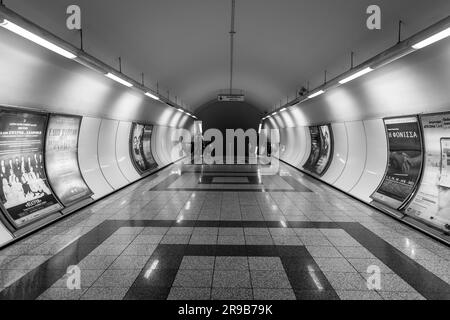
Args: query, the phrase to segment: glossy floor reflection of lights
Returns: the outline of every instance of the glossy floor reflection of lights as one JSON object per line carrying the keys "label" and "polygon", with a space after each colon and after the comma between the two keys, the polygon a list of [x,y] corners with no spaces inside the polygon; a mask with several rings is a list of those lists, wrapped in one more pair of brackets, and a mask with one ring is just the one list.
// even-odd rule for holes
{"label": "glossy floor reflection of lights", "polygon": [[[0,252],[0,299],[270,299],[450,299],[450,250],[420,233],[284,165],[278,174],[265,174],[266,168],[247,165],[237,167],[225,165],[219,166],[173,165],[155,176],[151,176],[5,249]],[[80,271],[80,290],[70,290],[67,286],[69,266],[77,266]],[[380,288],[368,288],[368,280],[374,267],[380,269]]]}

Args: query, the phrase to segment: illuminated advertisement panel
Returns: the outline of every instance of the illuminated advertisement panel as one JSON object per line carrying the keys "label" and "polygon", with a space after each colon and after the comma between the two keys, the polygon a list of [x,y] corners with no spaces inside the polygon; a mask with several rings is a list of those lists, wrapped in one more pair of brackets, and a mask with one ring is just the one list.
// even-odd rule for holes
{"label": "illuminated advertisement panel", "polygon": [[28,112],[21,112],[0,108],[0,174],[1,182],[0,193],[1,203],[7,216],[16,227],[22,226],[62,208],[50,189],[46,176],[43,152],[44,148],[44,138],[47,121],[47,115]]}
{"label": "illuminated advertisement panel", "polygon": [[311,152],[308,160],[304,166],[305,169],[309,171],[318,175],[323,175],[326,171],[330,165],[333,145],[331,127],[330,125],[325,125],[321,126],[317,126],[309,127],[311,138]]}
{"label": "illuminated advertisement panel", "polygon": [[81,117],[52,115],[49,120],[47,131],[45,160],[49,182],[62,204],[68,206],[76,202],[89,197],[92,193],[82,177],[79,169],[78,156],[78,138],[81,121]]}
{"label": "illuminated advertisement panel", "polygon": [[450,222],[450,113],[444,113],[442,114],[426,115],[421,117],[424,138],[425,154],[425,159],[422,178],[420,185],[416,194],[412,201],[406,208],[405,213],[428,223],[443,230],[448,230]]}
{"label": "illuminated advertisement panel", "polygon": [[152,154],[151,145],[151,141],[153,126],[148,125],[144,125],[133,123],[131,130],[130,140],[130,153],[133,164],[139,173],[144,173],[157,167],[157,164],[154,159]]}
{"label": "illuminated advertisement panel", "polygon": [[384,119],[388,142],[388,161],[387,170],[384,179],[372,197],[376,201],[383,203],[395,209],[399,209],[410,197],[414,191],[421,174],[423,158],[422,141],[418,118],[416,117],[403,117],[403,118]]}

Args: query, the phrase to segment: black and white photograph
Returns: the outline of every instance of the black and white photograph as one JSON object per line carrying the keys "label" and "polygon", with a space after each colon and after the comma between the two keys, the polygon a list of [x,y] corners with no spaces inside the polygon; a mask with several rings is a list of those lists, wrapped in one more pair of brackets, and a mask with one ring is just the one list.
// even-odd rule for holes
{"label": "black and white photograph", "polygon": [[450,0],[0,0],[0,315],[64,316],[64,312],[94,317],[128,317],[138,313],[150,318],[177,319],[298,319],[310,314],[336,318],[349,316],[349,310],[398,308],[404,318],[420,309],[439,312],[440,304],[427,309],[418,301],[450,301]]}

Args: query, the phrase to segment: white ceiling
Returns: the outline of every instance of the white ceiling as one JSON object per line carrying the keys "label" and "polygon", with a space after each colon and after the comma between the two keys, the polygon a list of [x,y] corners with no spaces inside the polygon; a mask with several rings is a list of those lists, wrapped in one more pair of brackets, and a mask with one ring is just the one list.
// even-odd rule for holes
{"label": "white ceiling", "polygon": [[[291,99],[296,89],[310,80],[312,87],[320,85],[323,80],[323,70],[328,69],[330,79],[348,69],[350,51],[355,51],[355,62],[360,63],[396,43],[398,19],[404,20],[404,37],[410,36],[450,14],[450,1],[442,0],[236,0],[236,26],[235,87],[244,90],[251,102],[262,110],[268,110],[290,93]],[[229,56],[230,0],[4,0],[6,6],[68,41],[78,44],[77,34],[65,28],[66,9],[69,4],[79,4],[83,11],[83,25],[85,36],[85,51],[116,67],[117,57],[121,55],[123,62],[123,72],[137,80],[143,71],[146,75],[147,84],[153,86],[158,82],[195,109],[204,103],[214,99],[218,91],[227,88],[229,80]],[[366,27],[366,8],[372,4],[379,4],[382,10],[382,31],[369,31]]]}

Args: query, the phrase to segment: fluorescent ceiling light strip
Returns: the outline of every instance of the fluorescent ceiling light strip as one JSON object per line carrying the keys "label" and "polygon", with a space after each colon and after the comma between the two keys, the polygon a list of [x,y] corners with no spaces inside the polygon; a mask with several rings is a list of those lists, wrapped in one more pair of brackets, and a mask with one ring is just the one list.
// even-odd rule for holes
{"label": "fluorescent ceiling light strip", "polygon": [[344,79],[339,81],[340,84],[344,84],[349,82],[366,74],[372,71],[373,71],[373,69],[369,67],[368,67],[364,69],[358,72],[357,72],[350,76]]}
{"label": "fluorescent ceiling light strip", "polygon": [[77,56],[70,52],[38,36],[19,26],[5,19],[0,25],[2,27],[33,42],[54,52],[69,59],[75,59]]}
{"label": "fluorescent ceiling light strip", "polygon": [[287,110],[287,108],[284,108],[279,111],[282,112],[283,112]]}
{"label": "fluorescent ceiling light strip", "polygon": [[159,101],[160,99],[160,98],[153,94],[149,92],[146,92],[145,95],[155,100]]}
{"label": "fluorescent ceiling light strip", "polygon": [[320,95],[324,93],[325,91],[323,90],[321,90],[313,94],[308,96],[309,99],[311,99]]}
{"label": "fluorescent ceiling light strip", "polygon": [[107,77],[125,86],[129,87],[133,87],[133,85],[129,82],[111,73],[107,73],[106,76]]}
{"label": "fluorescent ceiling light strip", "polygon": [[422,41],[412,46],[415,50],[421,49],[432,44],[450,36],[450,27],[446,29]]}

